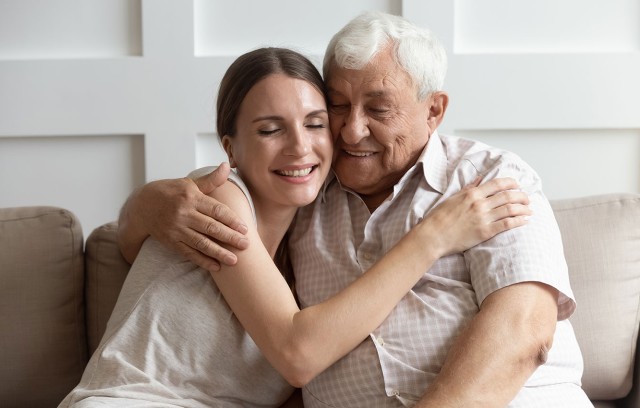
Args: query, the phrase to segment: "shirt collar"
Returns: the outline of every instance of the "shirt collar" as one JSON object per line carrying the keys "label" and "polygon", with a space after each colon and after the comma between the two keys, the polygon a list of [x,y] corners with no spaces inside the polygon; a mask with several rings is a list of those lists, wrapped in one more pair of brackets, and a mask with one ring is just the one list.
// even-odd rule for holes
{"label": "shirt collar", "polygon": [[[399,191],[408,179],[417,171],[421,169],[424,177],[428,185],[440,193],[446,190],[447,182],[447,176],[446,172],[447,166],[447,157],[440,138],[438,132],[434,131],[431,135],[425,147],[421,153],[415,165],[411,167],[394,187],[394,195]],[[347,191],[342,185],[332,169],[326,179],[320,193],[322,203],[326,202],[326,193],[329,186],[332,182],[337,182],[343,190]]]}
{"label": "shirt collar", "polygon": [[326,196],[327,190],[330,184],[335,181],[339,183],[338,179],[337,178],[333,169],[331,168],[320,191],[320,198],[322,203],[326,203]]}
{"label": "shirt collar", "polygon": [[441,194],[446,190],[447,182],[447,176],[446,172],[447,166],[447,157],[440,138],[436,130],[431,135],[426,145],[420,155],[415,165],[411,167],[394,187],[393,194],[395,195],[401,190],[405,183],[417,173],[421,171],[423,177],[429,186]]}
{"label": "shirt collar", "polygon": [[437,131],[434,131],[431,135],[427,144],[418,161],[422,166],[424,177],[430,187],[442,194],[446,190],[448,183],[448,178],[447,174],[448,162],[447,155],[440,137]]}

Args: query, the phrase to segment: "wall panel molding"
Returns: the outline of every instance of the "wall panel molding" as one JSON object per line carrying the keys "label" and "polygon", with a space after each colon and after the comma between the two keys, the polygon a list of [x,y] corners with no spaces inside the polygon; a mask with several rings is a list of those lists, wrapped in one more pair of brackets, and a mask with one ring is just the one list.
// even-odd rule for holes
{"label": "wall panel molding", "polygon": [[0,138],[0,207],[47,205],[58,206],[72,210],[80,219],[85,237],[94,228],[103,223],[117,219],[118,210],[132,189],[144,182],[144,135],[108,135],[56,135]]}
{"label": "wall panel molding", "polygon": [[635,0],[620,0],[606,3],[602,2],[578,0],[538,0],[534,2],[506,0],[455,0],[454,41],[454,51],[459,54],[524,53],[583,53],[636,52],[640,51],[640,3]]}
{"label": "wall panel molding", "polygon": [[24,60],[106,58],[129,56],[140,56],[142,52],[141,0],[57,0],[51,1],[29,0],[3,0],[0,4],[0,60]]}

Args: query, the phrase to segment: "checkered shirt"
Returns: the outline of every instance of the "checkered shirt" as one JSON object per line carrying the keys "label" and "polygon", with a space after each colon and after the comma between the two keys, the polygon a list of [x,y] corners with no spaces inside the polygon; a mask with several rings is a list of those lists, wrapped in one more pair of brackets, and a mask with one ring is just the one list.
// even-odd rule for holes
{"label": "checkered shirt", "polygon": [[476,314],[482,301],[494,291],[518,282],[531,281],[543,282],[559,290],[557,329],[548,361],[533,374],[509,407],[592,407],[580,386],[583,365],[581,354],[568,318],[573,313],[575,306],[558,227],[548,201],[541,191],[541,183],[536,173],[516,155],[473,141],[434,133],[418,161],[395,186],[391,195],[371,214],[364,203],[356,194],[341,186],[335,177],[328,180],[315,203],[300,211],[290,238],[291,256],[296,278],[296,290],[303,307],[320,303],[344,288],[369,268],[434,207],[480,176],[485,180],[508,176],[516,179],[529,196],[533,215],[527,225],[501,234],[465,252],[440,259],[431,267],[378,328],[355,349],[308,384],[303,391],[305,407],[398,407],[414,405],[439,372],[453,341],[461,330]]}

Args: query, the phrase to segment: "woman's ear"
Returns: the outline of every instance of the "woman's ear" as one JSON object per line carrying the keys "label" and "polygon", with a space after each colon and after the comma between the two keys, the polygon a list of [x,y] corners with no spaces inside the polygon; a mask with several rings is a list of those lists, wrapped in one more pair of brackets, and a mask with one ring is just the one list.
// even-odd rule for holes
{"label": "woman's ear", "polygon": [[429,128],[433,131],[440,125],[444,118],[445,113],[448,106],[449,98],[447,93],[442,91],[438,91],[432,93],[429,97],[429,113],[428,122]]}
{"label": "woman's ear", "polygon": [[224,135],[221,140],[223,149],[224,149],[228,157],[229,163],[231,168],[233,168],[237,167],[237,165],[234,159],[233,153],[232,142],[232,138],[227,135]]}

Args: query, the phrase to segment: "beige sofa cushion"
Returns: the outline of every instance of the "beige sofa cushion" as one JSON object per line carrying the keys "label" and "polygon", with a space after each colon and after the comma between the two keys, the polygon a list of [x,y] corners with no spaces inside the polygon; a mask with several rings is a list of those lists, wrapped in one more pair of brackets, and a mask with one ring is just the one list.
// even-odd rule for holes
{"label": "beige sofa cushion", "polygon": [[0,299],[0,399],[2,407],[31,407],[50,406],[51,401],[60,401],[78,382],[87,361],[87,355],[83,301],[84,275],[82,230],[76,217],[67,210],[51,207],[0,208],[0,258],[2,262],[0,273],[0,285],[3,295]]}
{"label": "beige sofa cushion", "polygon": [[552,202],[561,231],[572,284],[578,307],[571,319],[584,357],[585,367],[583,386],[589,397],[598,400],[609,400],[625,397],[631,388],[638,332],[640,303],[640,196],[627,194],[589,197]]}
{"label": "beige sofa cushion", "polygon": [[117,299],[121,288],[128,273],[130,266],[123,258],[117,246],[116,236],[117,232],[117,222],[112,222],[95,228],[87,239],[85,253],[86,270],[87,274],[86,280],[87,324],[89,352],[93,353],[97,347],[105,330],[106,325]]}

